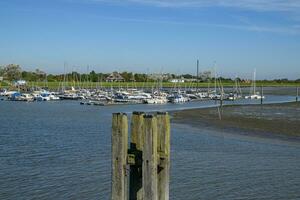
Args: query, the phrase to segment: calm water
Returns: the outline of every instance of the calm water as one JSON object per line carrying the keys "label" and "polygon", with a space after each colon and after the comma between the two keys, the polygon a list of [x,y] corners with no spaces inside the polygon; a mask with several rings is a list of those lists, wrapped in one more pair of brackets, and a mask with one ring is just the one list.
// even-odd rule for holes
{"label": "calm water", "polygon": [[[155,105],[113,106],[102,107],[88,106],[80,106],[78,102],[72,101],[29,103],[0,101],[0,199],[85,199],[89,200],[98,199],[109,199],[110,191],[110,141],[111,113],[116,112],[131,112],[135,110],[141,111],[166,110],[213,106],[215,102],[197,102],[181,105]],[[249,137],[212,130],[200,130],[182,125],[172,124],[172,136],[171,199],[223,199],[279,199],[300,199],[300,144],[281,141],[277,139]],[[293,99],[289,96],[269,96],[267,101],[279,102]]]}

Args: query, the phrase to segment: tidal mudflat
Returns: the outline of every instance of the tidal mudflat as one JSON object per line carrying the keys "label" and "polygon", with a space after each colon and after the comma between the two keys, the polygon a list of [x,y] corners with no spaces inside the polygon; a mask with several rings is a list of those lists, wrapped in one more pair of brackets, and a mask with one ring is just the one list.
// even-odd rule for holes
{"label": "tidal mudflat", "polygon": [[227,105],[220,108],[214,108],[192,109],[175,112],[173,114],[173,122],[187,124],[201,128],[206,127],[214,127],[224,129],[231,129],[235,131],[243,130],[242,133],[253,133],[268,136],[272,135],[281,137],[286,136],[300,141],[300,103],[293,102],[295,103],[280,103],[276,104],[254,105]]}

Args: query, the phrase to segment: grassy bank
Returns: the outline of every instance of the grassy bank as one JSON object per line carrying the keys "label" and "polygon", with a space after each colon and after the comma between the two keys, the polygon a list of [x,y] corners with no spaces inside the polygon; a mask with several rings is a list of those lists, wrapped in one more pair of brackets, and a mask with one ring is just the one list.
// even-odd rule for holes
{"label": "grassy bank", "polygon": [[[187,124],[201,128],[206,127],[218,128],[223,130],[226,129],[237,130],[238,132],[259,133],[263,134],[268,133],[282,135],[294,136],[299,137],[300,135],[300,120],[299,116],[300,110],[300,103],[293,103],[271,104],[262,105],[236,105],[224,106],[221,112],[221,121],[219,117],[219,113],[217,108],[210,108],[186,110],[173,113],[173,122]],[[239,131],[244,130],[246,131]]]}

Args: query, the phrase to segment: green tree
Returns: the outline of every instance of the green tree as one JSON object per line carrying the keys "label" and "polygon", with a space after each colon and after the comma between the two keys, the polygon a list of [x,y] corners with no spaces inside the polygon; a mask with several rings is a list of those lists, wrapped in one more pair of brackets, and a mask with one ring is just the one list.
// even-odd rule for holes
{"label": "green tree", "polygon": [[189,74],[183,74],[182,77],[188,79],[196,78],[192,75],[190,74]]}
{"label": "green tree", "polygon": [[125,80],[125,82],[129,82],[134,80],[134,76],[133,76],[132,72],[123,72],[120,74]]}
{"label": "green tree", "polygon": [[0,76],[3,76],[4,74],[4,67],[2,66],[0,66]]}
{"label": "green tree", "polygon": [[11,81],[13,80],[17,80],[21,78],[21,67],[18,65],[14,64],[11,64],[7,65],[4,69],[4,75],[7,79]]}
{"label": "green tree", "polygon": [[55,76],[51,74],[50,73],[47,77],[47,81],[50,82],[56,82],[54,81],[59,80],[59,77],[55,78]]}
{"label": "green tree", "polygon": [[92,71],[91,71],[89,75],[90,77],[90,81],[95,82],[99,81],[98,80],[98,77],[94,70]]}
{"label": "green tree", "polygon": [[39,69],[36,69],[34,73],[35,73],[38,80],[40,81],[44,81],[46,78],[46,73],[43,71]]}
{"label": "green tree", "polygon": [[134,74],[134,80],[137,82],[143,82],[150,81],[147,77],[147,75],[145,74]]}
{"label": "green tree", "polygon": [[105,81],[105,79],[110,75],[108,74],[102,73],[98,73],[99,81]]}

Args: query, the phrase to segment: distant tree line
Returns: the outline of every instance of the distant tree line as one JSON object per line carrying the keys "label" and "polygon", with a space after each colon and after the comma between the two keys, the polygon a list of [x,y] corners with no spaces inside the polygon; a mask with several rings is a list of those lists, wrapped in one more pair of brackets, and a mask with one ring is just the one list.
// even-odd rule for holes
{"label": "distant tree line", "polygon": [[[23,71],[19,65],[14,64],[10,64],[5,66],[0,66],[0,75],[6,79],[4,80],[12,81],[21,79],[32,82],[45,81],[51,82],[70,81],[80,81],[85,82],[83,81],[96,82],[104,81],[111,73],[96,73],[94,70],[89,73],[79,73],[75,71],[69,73],[63,74],[49,74],[39,69],[34,70],[36,71]],[[127,72],[123,72],[119,74],[124,78],[126,82],[134,81],[138,82],[155,81],[149,78],[146,74]]]}
{"label": "distant tree line", "polygon": [[[74,71],[69,73],[63,74],[47,74],[43,71],[39,69],[32,71],[23,71],[19,65],[14,64],[10,64],[5,66],[0,66],[0,76],[8,81],[12,81],[21,79],[32,82],[46,81],[51,82],[73,81],[88,82],[104,82],[111,73],[96,73],[94,70],[89,73],[81,73]],[[151,82],[156,81],[160,79],[165,82],[170,80],[168,79],[189,79],[193,81],[205,82],[214,81],[214,77],[211,76],[211,73],[206,71],[200,74],[198,77],[194,75],[188,74],[177,75],[173,74],[165,74],[161,76],[152,76],[145,74],[141,73],[125,72],[120,73],[126,82]],[[290,80],[286,78],[281,79],[267,80],[258,80],[258,82],[286,83],[300,83],[300,79],[294,80]],[[234,82],[236,79],[240,82],[249,82],[249,80],[245,80],[240,78],[233,79],[229,78],[219,77],[217,78],[223,82]]]}

